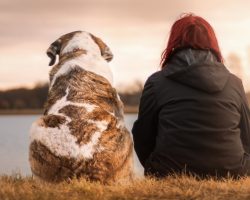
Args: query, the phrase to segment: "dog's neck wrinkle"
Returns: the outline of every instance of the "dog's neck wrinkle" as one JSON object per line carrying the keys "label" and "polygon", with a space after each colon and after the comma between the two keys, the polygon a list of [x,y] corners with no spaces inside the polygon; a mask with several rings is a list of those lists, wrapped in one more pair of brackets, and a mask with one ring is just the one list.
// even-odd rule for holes
{"label": "dog's neck wrinkle", "polygon": [[68,58],[60,59],[58,65],[62,65],[61,66],[55,74],[51,82],[51,86],[50,87],[52,88],[57,78],[61,77],[60,76],[69,74],[71,70],[76,69],[74,68],[79,67],[84,70],[92,72],[103,77],[107,79],[112,86],[113,84],[113,79],[111,70],[106,60],[100,55],[79,53],[79,55],[69,56]]}
{"label": "dog's neck wrinkle", "polygon": [[77,48],[78,49],[74,49],[73,51],[65,53],[61,55],[59,55],[59,64],[65,63],[66,61],[82,55],[83,54],[87,54],[87,51],[83,49]]}

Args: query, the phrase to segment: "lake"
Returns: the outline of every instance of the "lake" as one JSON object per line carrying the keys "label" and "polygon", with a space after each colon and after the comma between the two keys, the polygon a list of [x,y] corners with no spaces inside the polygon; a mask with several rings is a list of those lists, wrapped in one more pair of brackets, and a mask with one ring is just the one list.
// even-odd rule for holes
{"label": "lake", "polygon": [[[31,175],[31,171],[29,165],[28,159],[29,137],[29,130],[31,125],[40,115],[1,115],[0,118],[0,174],[4,174],[11,175],[16,173],[20,173],[25,176],[27,175]],[[128,129],[131,130],[133,124],[136,119],[137,114],[125,114],[125,121]]]}

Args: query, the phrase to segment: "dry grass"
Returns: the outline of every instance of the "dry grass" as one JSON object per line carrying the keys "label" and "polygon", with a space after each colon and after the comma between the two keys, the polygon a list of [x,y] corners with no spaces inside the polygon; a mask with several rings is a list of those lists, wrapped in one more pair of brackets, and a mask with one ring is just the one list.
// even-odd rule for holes
{"label": "dry grass", "polygon": [[130,185],[102,185],[98,183],[92,183],[85,180],[74,180],[57,184],[45,183],[37,181],[30,177],[23,178],[17,175],[13,176],[2,176],[0,179],[0,199],[3,200],[23,200],[50,199],[55,200],[59,199],[72,200],[78,199],[89,200],[105,200],[110,199],[114,200],[118,199],[121,200],[138,199],[136,200],[149,199],[199,199],[206,200],[211,199],[215,200],[219,199],[232,200],[230,199],[239,200],[250,199],[250,178],[243,178],[237,181],[231,179],[227,180],[216,181],[212,179],[208,180],[197,180],[197,179],[184,176],[174,177],[169,177],[163,180],[157,180],[151,179],[139,180],[129,184]]}

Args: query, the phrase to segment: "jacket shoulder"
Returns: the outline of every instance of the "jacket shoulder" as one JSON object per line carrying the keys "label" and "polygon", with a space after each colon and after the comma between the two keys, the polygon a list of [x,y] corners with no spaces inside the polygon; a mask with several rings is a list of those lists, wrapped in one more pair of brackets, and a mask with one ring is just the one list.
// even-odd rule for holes
{"label": "jacket shoulder", "polygon": [[229,79],[234,82],[238,84],[242,84],[242,80],[237,76],[231,73],[229,75]]}
{"label": "jacket shoulder", "polygon": [[152,83],[157,82],[163,78],[163,76],[162,71],[158,71],[149,76],[146,82],[146,83],[150,83],[148,82]]}
{"label": "jacket shoulder", "polygon": [[229,85],[233,88],[238,91],[242,94],[242,93],[246,93],[244,91],[244,87],[241,79],[235,75],[231,73],[230,73],[229,77],[228,84]]}

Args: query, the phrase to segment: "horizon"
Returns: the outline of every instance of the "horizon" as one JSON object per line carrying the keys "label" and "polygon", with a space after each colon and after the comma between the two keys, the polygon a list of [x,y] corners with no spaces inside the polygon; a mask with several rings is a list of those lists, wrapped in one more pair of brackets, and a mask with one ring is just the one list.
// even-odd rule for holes
{"label": "horizon", "polygon": [[65,0],[59,1],[39,0],[35,1],[29,0],[14,0],[10,2],[7,0],[0,1],[0,21],[2,25],[0,29],[2,35],[0,39],[0,90],[22,87],[33,87],[35,84],[48,81],[48,74],[51,67],[48,66],[49,59],[45,53],[50,44],[63,34],[77,30],[85,30],[92,33],[103,40],[111,49],[114,55],[114,60],[109,64],[113,72],[115,87],[120,89],[132,84],[137,81],[144,83],[147,77],[159,69],[161,53],[166,46],[170,29],[175,20],[183,13],[193,13],[204,18],[211,24],[215,31],[225,61],[225,65],[235,74],[242,78],[244,86],[246,91],[250,91],[250,18],[250,14],[248,10],[250,2],[246,0],[227,0],[204,2],[199,2],[195,0],[186,0],[188,1],[177,0],[173,2],[169,0],[159,0],[152,2],[125,0],[108,0],[104,1],[96,0],[74,0],[70,2]]}

